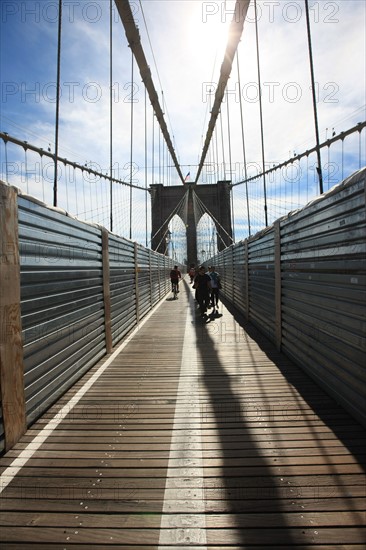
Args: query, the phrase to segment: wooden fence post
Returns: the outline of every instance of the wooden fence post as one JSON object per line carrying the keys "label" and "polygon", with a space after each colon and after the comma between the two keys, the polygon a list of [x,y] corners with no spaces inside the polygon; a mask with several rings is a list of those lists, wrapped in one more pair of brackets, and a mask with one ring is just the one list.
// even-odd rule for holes
{"label": "wooden fence post", "polygon": [[244,242],[244,258],[245,280],[245,291],[246,313],[246,320],[249,321],[250,314],[249,295],[249,258],[248,243],[248,239],[246,238]]}
{"label": "wooden fence post", "polygon": [[22,333],[20,301],[20,266],[18,232],[18,218],[17,195],[16,190],[0,182],[0,244],[1,248],[0,269],[0,373],[1,397],[3,413],[5,447],[6,451],[13,447],[24,433],[26,429],[26,420],[24,386],[24,371]]}
{"label": "wooden fence post", "polygon": [[150,249],[149,252],[149,279],[150,297],[150,308],[152,309],[154,304],[153,301],[153,290],[152,271],[152,266],[151,255],[152,253]]}
{"label": "wooden fence post", "polygon": [[135,275],[135,289],[136,311],[136,321],[138,325],[140,318],[139,297],[138,272],[139,274],[138,257],[138,246],[136,241],[134,244],[134,253]]}
{"label": "wooden fence post", "polygon": [[105,332],[106,350],[107,353],[111,353],[112,349],[111,313],[110,283],[110,275],[109,252],[109,234],[106,228],[102,228],[102,258],[103,280],[104,315]]}
{"label": "wooden fence post", "polygon": [[281,350],[282,338],[282,289],[281,266],[281,243],[280,226],[280,222],[278,219],[274,224],[274,252],[275,250],[274,259],[275,291],[275,336],[276,346],[279,351]]}

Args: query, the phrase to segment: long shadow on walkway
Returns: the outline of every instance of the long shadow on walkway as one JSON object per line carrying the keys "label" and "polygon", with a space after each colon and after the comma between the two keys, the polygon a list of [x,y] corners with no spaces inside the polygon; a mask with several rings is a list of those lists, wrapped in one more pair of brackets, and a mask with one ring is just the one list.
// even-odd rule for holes
{"label": "long shadow on walkway", "polygon": [[[206,389],[201,408],[202,431],[205,480],[205,501],[206,513],[223,514],[218,527],[224,528],[216,530],[212,543],[245,547],[249,545],[270,545],[277,544],[277,548],[295,545],[295,534],[287,523],[281,505],[281,489],[270,465],[270,456],[263,451],[263,447],[268,449],[268,430],[256,415],[255,404],[259,397],[257,384],[252,389],[245,384],[245,369],[240,367],[240,357],[244,342],[223,342],[218,335],[215,325],[221,322],[220,318],[202,321],[192,305],[192,314],[196,329],[197,347],[202,367],[201,387]],[[249,351],[249,372],[255,369]],[[258,445],[262,442],[262,450]]]}
{"label": "long shadow on walkway", "polygon": [[[225,306],[238,324],[243,328],[248,336],[256,342],[268,359],[274,363],[279,371],[293,388],[293,399],[297,402],[296,409],[300,415],[305,403],[312,411],[309,421],[317,420],[324,423],[350,452],[360,464],[365,466],[366,429],[329,395],[303,370],[284,355],[276,350],[275,346],[254,326],[246,321],[245,317],[228,302],[224,300]],[[319,448],[323,445],[321,440],[314,431],[314,439],[318,440]]]}

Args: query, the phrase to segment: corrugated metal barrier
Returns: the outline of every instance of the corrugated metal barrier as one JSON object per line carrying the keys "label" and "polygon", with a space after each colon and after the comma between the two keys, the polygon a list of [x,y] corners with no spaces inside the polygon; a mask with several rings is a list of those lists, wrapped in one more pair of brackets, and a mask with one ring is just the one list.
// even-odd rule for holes
{"label": "corrugated metal barrier", "polygon": [[105,353],[103,289],[101,243],[101,232],[97,229],[33,202],[20,196],[18,200],[20,264],[21,284],[21,318],[23,334],[24,366],[24,377],[27,423],[31,422],[42,413],[84,372]]}
{"label": "corrugated metal barrier", "polygon": [[216,266],[222,277],[224,296],[285,353],[304,369],[360,422],[366,425],[366,306],[366,246],[365,191],[366,169],[362,169],[346,180],[302,209],[278,220],[273,226],[258,234],[225,250],[209,261]]}
{"label": "corrugated metal barrier", "polygon": [[[1,343],[10,349],[17,330],[22,333],[23,354],[6,360],[10,378],[13,360],[24,369],[23,387],[19,389],[19,398],[7,398],[8,417],[14,416],[14,408],[25,408],[25,422],[28,426],[48,408],[93,365],[133,328],[170,289],[169,272],[173,265],[173,260],[111,233],[100,227],[81,222],[56,209],[48,208],[37,200],[21,195],[19,191],[0,183],[2,196],[15,195],[13,213],[15,234],[11,247],[19,246],[20,300],[20,318],[17,322],[13,314],[14,304],[2,307],[1,332]],[[1,408],[0,429],[0,449],[9,448],[3,414]],[[7,263],[6,249],[11,246],[5,236],[2,240],[2,265]],[[7,273],[2,271],[2,285],[12,285]],[[2,202],[2,217],[9,217],[5,198]],[[10,438],[14,444],[16,436]]]}

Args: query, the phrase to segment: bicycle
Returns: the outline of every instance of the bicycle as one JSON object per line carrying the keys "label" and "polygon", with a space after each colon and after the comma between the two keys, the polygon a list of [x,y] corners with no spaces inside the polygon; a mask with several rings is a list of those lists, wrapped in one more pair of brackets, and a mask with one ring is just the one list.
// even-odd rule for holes
{"label": "bicycle", "polygon": [[174,300],[177,299],[177,295],[179,291],[178,288],[178,283],[176,282],[172,282],[172,286],[173,298]]}

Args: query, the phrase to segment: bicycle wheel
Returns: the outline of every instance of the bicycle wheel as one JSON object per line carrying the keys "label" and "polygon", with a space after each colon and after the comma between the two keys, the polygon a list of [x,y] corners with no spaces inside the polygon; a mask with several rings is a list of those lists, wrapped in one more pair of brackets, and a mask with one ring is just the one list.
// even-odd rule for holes
{"label": "bicycle wheel", "polygon": [[176,283],[173,283],[172,291],[173,293],[173,298],[174,300],[177,299],[177,294],[178,290],[177,285]]}

